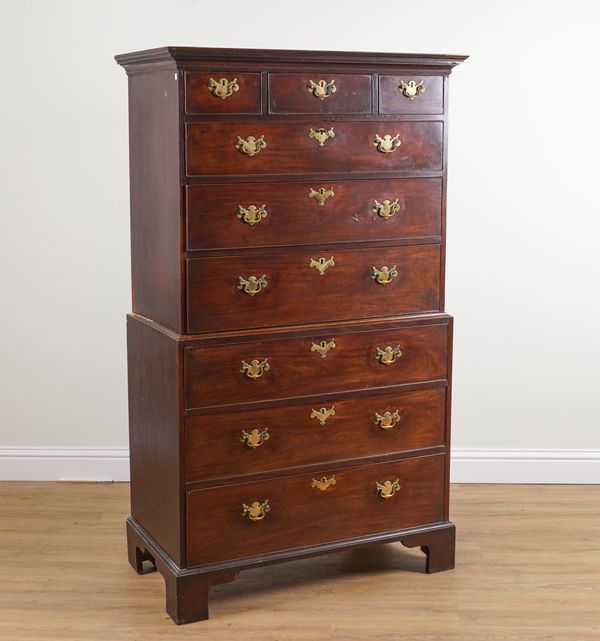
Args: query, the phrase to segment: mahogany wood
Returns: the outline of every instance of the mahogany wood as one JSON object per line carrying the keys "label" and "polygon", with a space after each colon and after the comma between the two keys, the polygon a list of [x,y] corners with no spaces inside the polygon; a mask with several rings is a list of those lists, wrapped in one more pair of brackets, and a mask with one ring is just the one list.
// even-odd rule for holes
{"label": "mahogany wood", "polygon": [[[362,398],[337,400],[334,395],[328,402],[299,402],[256,410],[227,410],[190,417],[186,421],[186,477],[189,482],[215,477],[238,476],[302,465],[339,461],[356,458],[358,451],[362,457],[391,453],[399,453],[444,445],[446,392],[445,386]],[[268,439],[254,449],[241,442],[242,431],[263,430],[268,429]],[[382,415],[386,412],[399,412],[400,421],[393,428],[383,429],[375,423],[376,414]],[[336,412],[323,423],[312,412],[323,406]]]}
{"label": "mahogany wood", "polygon": [[[310,129],[317,130],[326,126],[326,121],[312,120],[304,122],[276,123],[260,121],[231,123],[193,122],[186,126],[187,175],[236,175],[263,173],[276,173],[293,174],[315,172],[326,174],[331,172],[392,171],[411,169],[438,170],[442,169],[442,149],[443,123],[438,121],[337,122],[333,125],[335,136],[320,147],[317,141],[309,137]],[[264,136],[267,147],[252,157],[235,148],[238,136],[243,138]],[[392,153],[380,153],[374,144],[376,133],[381,137],[399,135],[402,144]]]}
{"label": "mahogany wood", "polygon": [[[342,469],[327,466],[317,473],[284,477],[267,481],[219,486],[214,488],[187,491],[188,562],[191,566],[275,552],[286,541],[296,546],[306,546],[376,533],[410,528],[425,523],[434,523],[443,521],[443,493],[444,455],[434,455],[395,462]],[[261,521],[251,521],[242,515],[242,505],[269,500],[270,510]],[[397,479],[402,486],[392,498],[384,499],[378,496],[376,484]],[[313,480],[334,475],[336,482],[324,491],[311,486]],[[210,514],[211,528],[205,527],[207,514]]]}
{"label": "mahogany wood", "polygon": [[[380,249],[344,250],[320,248],[316,251],[290,252],[266,255],[260,254],[245,254],[234,259],[227,257],[187,259],[188,330],[192,332],[238,329],[367,317],[376,317],[422,311],[436,311],[440,309],[440,245],[423,245]],[[239,277],[246,279],[252,275],[258,278],[266,276],[267,286],[260,292],[252,296],[238,289]],[[381,285],[373,279],[373,267],[379,268],[396,266],[398,275],[389,284]],[[311,261],[331,260],[335,262],[322,276],[316,267],[310,267]]]}
{"label": "mahogany wood", "polygon": [[[129,77],[129,118],[131,243],[133,311],[177,331],[182,327],[182,275],[180,266],[181,228],[179,212],[181,198],[179,184],[180,167],[179,114],[179,84],[171,72],[159,72]],[[164,215],[171,211],[175,215]]]}
{"label": "mahogany wood", "polygon": [[[379,113],[384,114],[444,114],[444,93],[443,88],[444,80],[443,76],[405,75],[390,75],[386,74],[379,77]],[[399,88],[401,82],[407,83],[411,81],[418,83],[423,82],[424,91],[412,99],[403,95]]]}
{"label": "mahogany wood", "polygon": [[[369,331],[338,335],[335,329],[303,339],[269,339],[186,347],[185,352],[185,400],[187,408],[226,405],[282,398],[290,398],[380,387],[416,382],[446,379],[447,370],[448,324],[443,323],[414,327],[399,327],[394,330]],[[266,358],[271,368],[258,379],[251,379],[240,371],[242,361],[250,362],[255,359],[261,361]],[[376,359],[377,347],[384,349],[388,346],[401,348],[402,354],[392,365],[385,365]],[[311,351],[313,343],[335,338],[336,346],[325,359]]]}
{"label": "mahogany wood", "polygon": [[[442,180],[438,178],[328,181],[322,183],[293,182],[267,183],[235,183],[195,185],[186,187],[187,231],[187,249],[194,250],[301,245],[322,245],[353,242],[431,239],[439,242],[441,235]],[[246,224],[237,214],[240,206],[246,208],[253,203],[256,207],[265,206],[268,215],[255,225]],[[387,219],[373,211],[375,201],[381,203],[385,200],[398,201],[399,211]],[[311,189],[318,190],[322,187],[333,190],[334,196],[321,205],[309,195]]]}
{"label": "mahogany wood", "polygon": [[[212,71],[210,72],[193,72],[185,74],[185,108],[187,114],[220,114],[224,113],[247,114],[261,114],[261,93],[260,74],[254,73],[247,73]],[[228,98],[221,98],[211,93],[208,87],[209,80],[213,78],[217,81],[224,77],[230,80],[237,79],[238,90],[233,92]]]}
{"label": "mahogany wood", "polygon": [[[315,114],[329,114],[333,113],[348,114],[366,114],[372,112],[371,95],[371,86],[372,80],[370,75],[358,75],[331,73],[325,69],[315,73],[278,73],[269,75],[269,112],[274,113],[292,114],[296,113]],[[310,79],[317,83],[321,80],[328,82],[334,79],[336,90],[323,100],[314,96],[308,89]]]}
{"label": "mahogany wood", "polygon": [[182,473],[180,466],[180,429],[179,406],[180,399],[179,350],[178,344],[162,332],[132,318],[127,319],[128,356],[130,455],[131,496],[131,513],[147,532],[160,541],[161,545],[175,563],[182,566],[186,560],[182,538],[182,501],[180,492]]}
{"label": "mahogany wood", "polygon": [[[208,593],[213,584],[232,580],[241,569],[343,549],[398,540],[424,550],[430,572],[454,567],[454,526],[448,521],[452,319],[444,313],[448,74],[463,56],[215,49],[168,47],[116,56],[129,75],[133,314],[128,317],[128,344],[132,514],[127,523],[129,561],[138,573],[155,566],[165,579],[168,613],[178,624],[208,618]],[[271,500],[267,517],[255,523],[242,516],[242,502]],[[252,157],[236,148],[237,139],[263,135],[268,145]],[[306,90],[310,80],[335,80],[336,91],[322,101]],[[223,99],[211,94],[209,78],[236,80],[238,89]],[[239,291],[239,278],[255,275],[269,282],[255,297]],[[268,428],[269,439],[253,450],[242,442],[242,430]],[[242,361],[268,359],[269,367],[254,381],[241,371]],[[398,478],[401,487],[389,501],[377,496],[375,483]],[[399,275],[386,285],[374,283],[372,267],[395,266]],[[387,432],[375,424],[375,414],[399,410],[400,422]],[[412,101],[398,91],[399,83],[423,80],[426,89]],[[399,134],[401,145],[389,154],[377,150],[375,137]],[[268,215],[254,226],[239,218],[250,205],[263,206]],[[397,210],[386,220],[374,210],[375,201],[398,201]],[[377,360],[377,350],[388,347],[402,350],[389,366]],[[322,206],[308,192],[322,188],[335,192]],[[311,480],[335,474],[336,482],[322,492]],[[321,277],[310,260],[334,261]],[[311,413],[334,408],[323,424]],[[319,141],[319,128],[335,134]],[[312,348],[329,343],[326,355]]]}

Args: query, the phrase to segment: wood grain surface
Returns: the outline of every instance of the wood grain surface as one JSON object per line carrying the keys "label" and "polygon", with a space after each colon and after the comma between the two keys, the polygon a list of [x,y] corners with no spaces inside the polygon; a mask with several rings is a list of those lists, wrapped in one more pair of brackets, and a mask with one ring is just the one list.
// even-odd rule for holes
{"label": "wood grain surface", "polygon": [[[446,388],[441,387],[341,400],[333,397],[328,401],[310,401],[260,409],[235,411],[230,410],[189,417],[186,421],[186,475],[189,482],[213,477],[240,476],[294,466],[329,462],[440,446],[444,444]],[[268,439],[253,450],[241,441],[242,430],[249,434],[254,429],[261,431],[267,429]],[[375,421],[376,414],[381,414],[398,412],[399,422],[389,429],[382,429]],[[313,413],[323,406],[335,412],[323,422]]]}
{"label": "wood grain surface", "polygon": [[[429,244],[425,245],[367,249],[337,249],[326,247],[291,252],[187,259],[188,333],[288,325],[324,321],[341,321],[350,319],[387,316],[415,312],[440,311],[440,280],[441,246]],[[257,294],[249,295],[239,288],[240,278],[247,280],[253,276],[258,279],[265,276],[266,284]],[[397,274],[389,283],[381,285],[373,278],[374,268],[380,269],[385,266],[391,270],[395,265]],[[314,263],[334,261],[321,275]]]}
{"label": "wood grain surface", "polygon": [[128,566],[125,548],[124,521],[129,512],[129,485],[123,484],[0,483],[0,568],[0,637],[12,641],[107,641],[162,641],[209,638],[213,641],[356,641],[517,641],[597,641],[600,624],[598,593],[600,582],[600,557],[598,553],[600,486],[453,485],[451,515],[458,528],[456,570],[432,575],[424,574],[425,558],[418,548],[408,549],[397,543],[301,560],[242,572],[237,580],[211,589],[211,620],[178,628],[164,612],[165,583],[157,572],[140,577]]}
{"label": "wood grain surface", "polygon": [[[361,122],[337,122],[333,124],[335,136],[320,147],[317,142],[309,137],[310,129],[329,128],[332,124],[322,120],[311,120],[303,123],[292,122],[276,123],[259,121],[231,123],[188,123],[186,129],[187,171],[188,176],[251,174],[291,174],[317,172],[323,173],[340,172],[419,170],[442,170],[443,126],[442,121],[409,122],[403,121]],[[242,153],[235,147],[238,136],[243,138],[264,136],[267,147],[252,157]],[[374,143],[376,133],[381,137],[399,135],[402,144],[392,153],[383,153],[377,150]]]}
{"label": "wood grain surface", "polygon": [[[367,331],[339,335],[333,330],[326,334],[316,334],[308,338],[264,339],[245,342],[190,346],[185,348],[185,400],[187,408],[227,405],[365,389],[425,381],[446,379],[447,372],[448,325],[444,323],[412,327],[399,327],[394,330]],[[251,379],[240,371],[242,361],[249,363],[255,359],[261,361],[269,359],[269,369],[260,378]],[[388,346],[400,348],[403,354],[388,366],[376,359],[377,348],[384,349]],[[312,345],[335,337],[336,346],[325,359],[311,351]]]}
{"label": "wood grain surface", "polygon": [[[440,178],[378,180],[257,183],[236,183],[195,185],[186,187],[187,249],[244,248],[298,245],[307,245],[373,241],[389,241],[441,237],[442,182]],[[240,206],[246,209],[252,205],[265,208],[266,215],[260,222],[250,225],[238,216]],[[372,210],[386,200],[397,202],[398,211],[387,219]],[[335,196],[328,198],[322,206],[309,194],[322,188],[333,191]]]}

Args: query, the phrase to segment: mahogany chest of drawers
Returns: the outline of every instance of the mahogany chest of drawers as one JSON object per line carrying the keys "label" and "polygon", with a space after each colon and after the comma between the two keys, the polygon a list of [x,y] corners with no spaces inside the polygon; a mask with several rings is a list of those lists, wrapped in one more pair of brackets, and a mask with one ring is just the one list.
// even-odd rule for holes
{"label": "mahogany chest of drawers", "polygon": [[140,574],[146,560],[165,577],[168,613],[178,624],[207,618],[209,587],[254,566],[358,546],[395,541],[424,550],[428,573],[454,566],[454,530],[448,511],[452,319],[444,311],[445,211],[448,77],[461,56],[175,48],[170,47],[116,56],[129,75],[130,166],[133,312],[128,318],[128,351],[131,467],[131,515],[127,523],[129,561]]}

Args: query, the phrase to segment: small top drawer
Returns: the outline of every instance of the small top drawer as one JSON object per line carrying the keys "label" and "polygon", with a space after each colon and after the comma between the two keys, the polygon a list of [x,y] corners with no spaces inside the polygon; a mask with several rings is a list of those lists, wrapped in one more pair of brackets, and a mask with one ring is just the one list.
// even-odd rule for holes
{"label": "small top drawer", "polygon": [[444,110],[443,87],[443,76],[411,76],[381,75],[379,81],[379,113],[384,114],[442,114]]}
{"label": "small top drawer", "polygon": [[316,72],[314,73],[277,73],[269,75],[269,113],[308,114],[364,114],[371,113],[371,76]]}
{"label": "small top drawer", "polygon": [[216,114],[221,113],[256,114],[261,112],[260,75],[256,73],[246,73],[224,72],[194,72],[186,73],[185,80],[185,96],[186,114]]}

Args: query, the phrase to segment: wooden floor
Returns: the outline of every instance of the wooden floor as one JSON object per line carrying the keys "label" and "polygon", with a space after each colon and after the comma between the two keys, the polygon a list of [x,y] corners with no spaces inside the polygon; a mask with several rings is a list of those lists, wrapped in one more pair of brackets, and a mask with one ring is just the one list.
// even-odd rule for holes
{"label": "wooden floor", "polygon": [[461,485],[452,487],[452,517],[458,528],[457,568],[453,571],[424,575],[424,556],[397,544],[310,559],[248,571],[235,582],[216,587],[211,594],[211,620],[177,627],[164,612],[164,584],[158,572],[138,577],[126,561],[124,521],[128,512],[128,484],[0,483],[0,638],[7,641],[77,640],[144,641],[179,639],[206,639],[210,641],[392,641],[400,638],[412,641],[521,641],[538,640],[583,641],[600,639],[600,486],[559,486]]}

